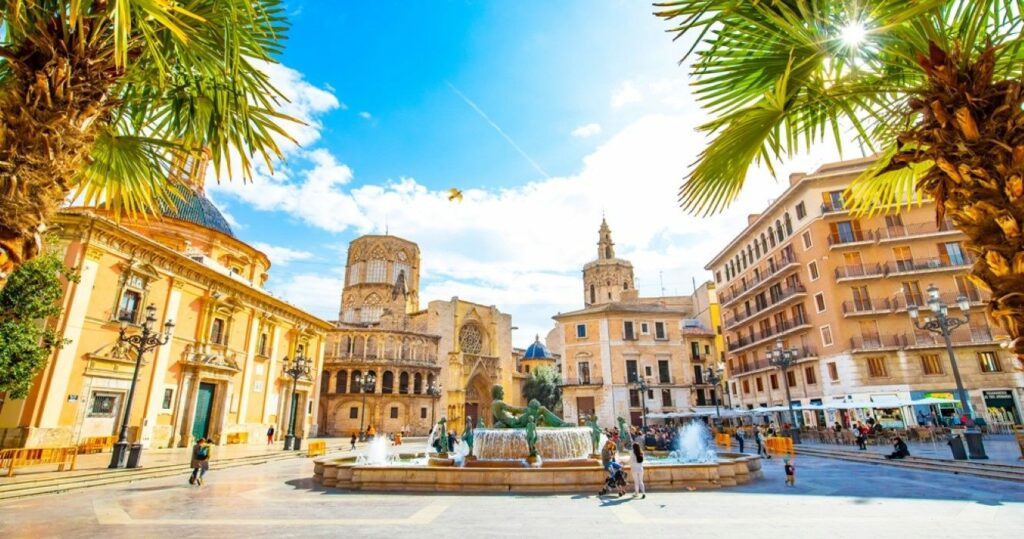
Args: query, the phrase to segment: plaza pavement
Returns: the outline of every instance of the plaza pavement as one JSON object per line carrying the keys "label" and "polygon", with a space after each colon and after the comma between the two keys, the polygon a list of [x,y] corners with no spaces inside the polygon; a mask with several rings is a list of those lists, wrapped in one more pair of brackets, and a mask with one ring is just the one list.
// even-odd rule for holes
{"label": "plaza pavement", "polygon": [[1024,528],[1024,486],[1010,482],[874,466],[812,457],[797,457],[797,487],[784,487],[781,458],[765,462],[765,479],[738,488],[687,492],[652,492],[647,499],[600,498],[592,494],[564,495],[453,495],[350,493],[319,488],[311,482],[312,461],[296,459],[210,472],[203,488],[187,485],[187,468],[178,476],[72,493],[0,502],[0,538],[42,537],[79,538],[104,537],[342,537],[545,537],[792,537],[865,538],[1014,537]]}

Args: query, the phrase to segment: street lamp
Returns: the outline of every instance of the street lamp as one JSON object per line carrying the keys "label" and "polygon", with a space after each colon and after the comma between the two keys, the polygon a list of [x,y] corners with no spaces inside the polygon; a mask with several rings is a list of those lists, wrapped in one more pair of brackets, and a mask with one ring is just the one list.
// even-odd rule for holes
{"label": "street lamp", "polygon": [[363,376],[359,386],[362,396],[362,405],[360,417],[360,437],[365,439],[364,429],[366,398],[366,393],[374,390],[375,388],[376,375],[373,371],[369,371],[366,375]]}
{"label": "street lamp", "polygon": [[118,341],[126,344],[136,352],[136,360],[133,374],[123,413],[123,417],[118,439],[114,446],[109,468],[138,468],[140,459],[142,447],[140,443],[133,444],[131,448],[131,455],[127,456],[127,430],[140,366],[145,352],[166,344],[170,341],[174,326],[174,322],[169,319],[164,323],[164,333],[160,334],[154,331],[157,319],[155,305],[151,304],[145,308],[146,314],[145,320],[141,326],[142,334],[128,335],[127,332],[130,322],[128,318],[122,317]]}
{"label": "street lamp", "polygon": [[645,431],[647,426],[646,423],[646,394],[650,387],[645,378],[639,378],[634,381],[634,387],[640,392],[642,408],[641,417],[641,426]]}
{"label": "street lamp", "polygon": [[[927,305],[935,317],[926,319],[922,324],[919,319],[919,307],[914,304],[908,304],[907,309],[908,314],[916,328],[942,335],[953,373],[958,395],[964,414],[973,420],[973,414],[967,394],[963,386],[951,340],[951,332],[961,326],[969,323],[969,315],[970,303],[967,297],[962,294],[957,297],[956,305],[964,315],[963,319],[949,316],[949,306],[941,301],[939,289],[931,283],[927,289],[928,295]],[[986,459],[980,432],[974,428],[969,428],[965,435],[967,439],[971,459]]]}
{"label": "street lamp", "polygon": [[436,402],[442,393],[442,386],[435,381],[432,381],[427,389],[427,393],[432,399],[431,422],[431,430],[435,424],[436,410]]}
{"label": "street lamp", "polygon": [[718,384],[722,381],[724,372],[724,365],[721,363],[717,363],[714,369],[707,367],[704,374],[705,378],[712,386],[712,397],[715,403],[716,411],[716,417],[720,423],[720,416],[719,401],[717,396]]}
{"label": "street lamp", "polygon": [[777,338],[775,342],[775,347],[769,353],[768,361],[771,365],[780,369],[783,375],[783,385],[785,386],[787,403],[789,412],[789,420],[791,424],[791,430],[790,434],[794,443],[800,443],[799,434],[799,426],[794,413],[788,379],[788,369],[799,359],[799,350],[795,348],[785,349],[781,338]]}
{"label": "street lamp", "polygon": [[299,450],[300,443],[294,443],[295,439],[295,429],[297,410],[296,387],[298,378],[309,378],[311,371],[308,359],[301,355],[301,350],[296,356],[293,362],[289,363],[289,359],[285,356],[282,368],[283,374],[292,378],[292,384],[291,399],[288,431],[284,443],[284,449],[287,450],[293,449],[293,442],[295,450]]}

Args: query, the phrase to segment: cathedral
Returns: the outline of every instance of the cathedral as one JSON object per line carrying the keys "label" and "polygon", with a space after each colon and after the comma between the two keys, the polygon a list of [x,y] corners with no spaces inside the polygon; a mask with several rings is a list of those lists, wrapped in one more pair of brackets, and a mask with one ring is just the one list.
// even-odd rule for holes
{"label": "cathedral", "polygon": [[490,420],[491,386],[503,384],[508,402],[519,404],[523,374],[517,373],[511,341],[511,317],[495,308],[456,298],[431,301],[422,309],[419,301],[420,253],[416,243],[390,235],[366,235],[350,242],[338,320],[327,336],[325,363],[319,395],[318,426],[327,436],[345,436],[364,431],[425,435],[436,421],[445,416],[451,429],[462,430],[466,418]]}

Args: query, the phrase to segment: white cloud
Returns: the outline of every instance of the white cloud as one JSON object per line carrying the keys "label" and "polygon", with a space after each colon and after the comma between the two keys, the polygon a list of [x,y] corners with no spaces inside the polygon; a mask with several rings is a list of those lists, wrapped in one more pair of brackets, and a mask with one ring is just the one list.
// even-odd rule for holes
{"label": "white cloud", "polygon": [[274,272],[271,272],[271,277],[267,287],[271,293],[280,298],[327,320],[336,320],[339,309],[341,294],[344,283],[343,277],[318,274],[301,274],[292,276],[280,283],[275,282]]}
{"label": "white cloud", "polygon": [[282,266],[286,265],[295,260],[307,260],[313,258],[313,253],[306,251],[292,249],[287,247],[271,245],[263,242],[253,242],[251,245],[258,250],[266,254],[272,264]]}
{"label": "white cloud", "polygon": [[571,132],[572,136],[579,138],[586,138],[598,135],[602,132],[602,128],[600,124],[596,123],[590,123],[578,127]]}
{"label": "white cloud", "polygon": [[370,120],[373,118],[371,114],[371,113],[364,111],[358,113],[358,115],[362,118],[366,120]]}
{"label": "white cloud", "polygon": [[611,98],[611,107],[617,109],[633,103],[637,103],[643,100],[644,96],[633,82],[625,80],[613,94]]}

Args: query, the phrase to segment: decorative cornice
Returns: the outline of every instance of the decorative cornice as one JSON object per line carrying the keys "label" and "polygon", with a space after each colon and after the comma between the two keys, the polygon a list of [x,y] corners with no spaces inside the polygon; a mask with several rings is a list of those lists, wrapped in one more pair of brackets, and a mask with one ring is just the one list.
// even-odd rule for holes
{"label": "decorative cornice", "polygon": [[104,250],[91,246],[86,249],[85,257],[89,260],[97,262],[101,260],[104,254]]}

